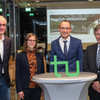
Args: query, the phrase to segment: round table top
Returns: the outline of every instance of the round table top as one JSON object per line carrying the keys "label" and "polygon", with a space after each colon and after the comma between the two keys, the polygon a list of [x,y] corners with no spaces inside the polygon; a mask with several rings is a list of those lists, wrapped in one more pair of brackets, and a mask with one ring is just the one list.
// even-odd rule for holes
{"label": "round table top", "polygon": [[36,75],[32,77],[33,81],[34,81],[38,83],[72,83],[79,82],[92,81],[96,79],[97,77],[98,76],[94,73],[88,72],[79,72],[81,73],[77,76],[70,76],[70,77],[65,74],[67,73],[63,72],[57,72],[61,74],[61,77],[56,77],[54,73],[45,73]]}

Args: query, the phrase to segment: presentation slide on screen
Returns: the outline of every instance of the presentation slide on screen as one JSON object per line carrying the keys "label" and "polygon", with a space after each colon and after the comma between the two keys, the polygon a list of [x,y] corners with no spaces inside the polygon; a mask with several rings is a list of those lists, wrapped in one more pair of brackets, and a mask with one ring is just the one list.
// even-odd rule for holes
{"label": "presentation slide on screen", "polygon": [[59,25],[59,23],[63,20],[69,20],[71,23],[72,30],[71,32],[71,36],[81,39],[82,43],[95,43],[96,41],[94,34],[94,27],[98,24],[100,24],[100,9],[47,9],[47,29],[48,35],[47,33],[48,37],[47,35],[48,39],[48,44],[51,44],[52,41],[56,39],[60,36],[60,33],[58,29]]}

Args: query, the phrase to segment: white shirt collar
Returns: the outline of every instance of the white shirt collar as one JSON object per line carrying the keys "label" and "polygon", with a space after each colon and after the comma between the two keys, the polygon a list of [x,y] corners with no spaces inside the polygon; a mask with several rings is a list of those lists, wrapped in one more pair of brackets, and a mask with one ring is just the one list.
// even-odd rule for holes
{"label": "white shirt collar", "polygon": [[67,40],[68,44],[70,41],[70,36],[65,40],[65,38],[64,40],[61,36],[61,41],[65,41]]}
{"label": "white shirt collar", "polygon": [[99,43],[97,47],[100,48],[100,44]]}
{"label": "white shirt collar", "polygon": [[2,37],[0,41],[1,43],[4,39],[4,35],[2,35]]}

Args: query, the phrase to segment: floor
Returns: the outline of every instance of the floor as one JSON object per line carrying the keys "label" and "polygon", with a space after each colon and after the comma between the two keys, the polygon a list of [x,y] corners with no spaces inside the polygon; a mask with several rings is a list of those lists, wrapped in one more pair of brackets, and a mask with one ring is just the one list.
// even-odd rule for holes
{"label": "floor", "polygon": [[11,86],[11,100],[21,100],[19,99],[18,99],[15,88],[12,88]]}

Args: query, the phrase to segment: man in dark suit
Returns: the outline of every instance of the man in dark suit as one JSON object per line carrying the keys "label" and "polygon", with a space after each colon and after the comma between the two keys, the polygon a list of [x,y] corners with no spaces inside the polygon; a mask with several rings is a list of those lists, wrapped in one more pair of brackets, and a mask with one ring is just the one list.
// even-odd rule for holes
{"label": "man in dark suit", "polygon": [[100,58],[99,54],[100,50],[100,24],[96,26],[94,30],[94,34],[97,41],[97,43],[92,45],[88,46],[85,52],[84,59],[84,64],[83,62],[84,66],[83,69],[84,71],[96,73],[98,77],[97,78],[94,82],[93,81],[89,88],[89,92],[90,100],[100,100]]}
{"label": "man in dark suit", "polygon": [[7,23],[6,19],[2,16],[0,16],[0,100],[10,100],[10,79],[8,69],[8,67],[9,63],[8,65],[10,54],[10,50],[11,46],[10,39],[8,37],[4,36],[4,32],[6,31],[6,27]]}
{"label": "man in dark suit", "polygon": [[[83,50],[81,42],[82,41],[78,39],[71,36],[70,35],[71,29],[71,25],[69,21],[65,20],[61,22],[58,29],[59,29],[61,35],[58,39],[54,40],[51,44],[51,54],[50,61],[54,61],[54,55],[58,56],[57,57],[57,61],[68,61],[69,72],[70,71],[74,71],[72,72],[76,71],[76,60],[79,60],[80,64],[80,71],[82,71],[83,54]],[[58,72],[65,71],[65,65],[57,65]],[[54,66],[52,65],[50,65],[50,72],[53,72],[54,70]]]}

